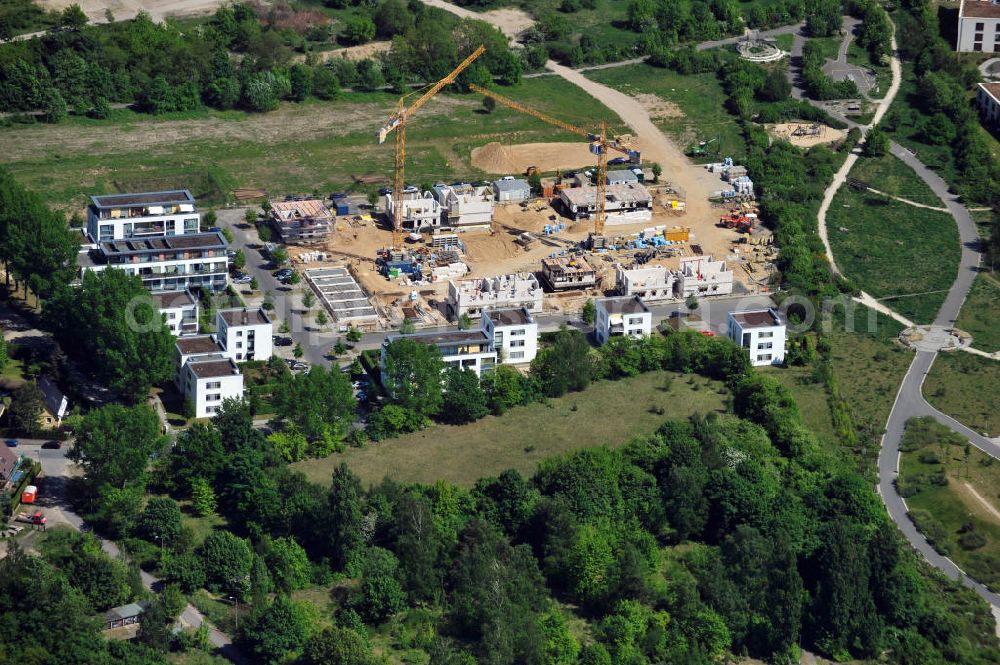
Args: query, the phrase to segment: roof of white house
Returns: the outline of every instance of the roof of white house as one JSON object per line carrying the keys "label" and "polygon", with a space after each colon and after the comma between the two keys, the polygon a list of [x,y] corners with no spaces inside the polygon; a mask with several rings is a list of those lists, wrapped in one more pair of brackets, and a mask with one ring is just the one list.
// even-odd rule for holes
{"label": "roof of white house", "polygon": [[1000,83],[979,83],[979,87],[983,89],[996,103],[1000,104]]}
{"label": "roof of white house", "polygon": [[179,338],[175,341],[176,347],[182,355],[186,355],[218,352],[222,351],[222,347],[212,335],[197,335],[195,336],[183,337]]}
{"label": "roof of white house", "polygon": [[989,18],[1000,19],[1000,4],[992,0],[963,0],[960,7],[960,17],[965,18]]}
{"label": "roof of white house", "polygon": [[235,362],[230,359],[221,356],[217,357],[213,356],[208,358],[193,360],[186,365],[196,377],[200,379],[209,378],[217,378],[241,374]]}
{"label": "roof of white house", "polygon": [[506,180],[501,179],[494,182],[494,184],[498,192],[518,191],[523,190],[530,189],[529,183],[525,180],[518,179]]}
{"label": "roof of white house", "polygon": [[195,199],[188,189],[156,192],[112,194],[91,196],[91,202],[97,208],[114,208],[160,206],[183,204],[195,204]]}
{"label": "roof of white house", "polygon": [[743,329],[770,327],[783,325],[780,315],[773,309],[760,310],[743,312],[731,312],[730,315]]}
{"label": "roof of white house", "polygon": [[219,313],[228,326],[234,326],[257,325],[268,324],[272,322],[261,307],[256,310],[249,310],[246,308],[234,308],[236,309],[220,310]]}
{"label": "roof of white house", "polygon": [[627,296],[616,298],[607,298],[599,299],[598,302],[609,314],[633,314],[646,313],[650,311],[643,301],[637,296]]}
{"label": "roof of white house", "polygon": [[182,291],[168,291],[150,294],[158,309],[166,309],[177,308],[197,304],[197,298],[187,289]]}
{"label": "roof of white house", "polygon": [[487,315],[494,324],[502,326],[519,325],[526,325],[534,323],[534,319],[526,308],[509,308],[505,309],[489,310]]}

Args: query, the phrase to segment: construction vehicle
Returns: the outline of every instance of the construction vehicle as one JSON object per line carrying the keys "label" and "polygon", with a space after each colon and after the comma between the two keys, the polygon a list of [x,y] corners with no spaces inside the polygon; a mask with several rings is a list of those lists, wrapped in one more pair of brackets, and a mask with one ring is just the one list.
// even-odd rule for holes
{"label": "construction vehicle", "polygon": [[467,68],[485,52],[485,47],[481,45],[446,76],[432,86],[407,108],[403,106],[405,101],[411,95],[421,92],[420,89],[399,98],[397,109],[379,131],[377,135],[379,145],[383,144],[389,133],[395,130],[395,167],[393,197],[393,217],[392,221],[393,231],[392,246],[400,249],[403,245],[402,228],[405,167],[405,129],[408,118],[447,85],[453,82],[461,72]]}
{"label": "construction vehicle", "polygon": [[703,156],[710,153],[709,148],[712,144],[716,144],[712,154],[719,154],[721,151],[721,142],[719,137],[714,137],[707,140],[696,143],[688,147],[687,154],[690,156]]}
{"label": "construction vehicle", "polygon": [[525,176],[529,177],[538,173],[538,170],[536,166],[528,166],[525,172]]}
{"label": "construction vehicle", "polygon": [[604,238],[607,173],[607,154],[610,149],[624,154],[629,158],[629,162],[637,165],[641,163],[641,153],[628,147],[626,139],[609,138],[606,123],[602,121],[598,133],[586,130],[543,113],[478,85],[470,84],[469,88],[504,105],[572,133],[585,137],[590,143],[590,152],[598,157],[596,205],[594,237]]}
{"label": "construction vehicle", "polygon": [[756,215],[748,214],[744,214],[737,211],[733,211],[719,220],[719,226],[729,229],[734,229],[740,233],[751,233],[753,230],[753,224],[756,219]]}

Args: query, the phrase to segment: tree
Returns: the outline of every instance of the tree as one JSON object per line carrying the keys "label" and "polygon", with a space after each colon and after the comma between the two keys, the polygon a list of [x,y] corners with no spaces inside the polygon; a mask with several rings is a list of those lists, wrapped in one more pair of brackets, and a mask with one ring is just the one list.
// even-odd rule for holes
{"label": "tree", "polygon": [[350,45],[358,45],[366,43],[374,39],[376,32],[376,25],[368,15],[352,15],[346,21],[341,36]]}
{"label": "tree", "polygon": [[300,359],[304,354],[304,349],[298,341],[293,349],[293,355],[296,359]]}
{"label": "tree", "polygon": [[392,553],[382,548],[372,548],[366,552],[361,582],[351,603],[366,622],[379,625],[404,608],[405,594],[396,578],[398,562]]}
{"label": "tree", "polygon": [[246,265],[246,256],[244,251],[241,249],[237,250],[232,262],[233,266],[236,270],[243,270]]}
{"label": "tree", "polygon": [[699,301],[696,295],[692,294],[686,298],[685,303],[686,308],[691,312],[695,311],[699,306]]}
{"label": "tree", "polygon": [[24,434],[33,434],[39,431],[40,427],[39,421],[44,409],[43,394],[34,381],[25,381],[11,393],[11,403],[8,411],[10,423],[14,430]]}
{"label": "tree", "polygon": [[201,423],[196,423],[179,434],[167,457],[167,466],[174,486],[184,491],[190,490],[193,496],[196,482],[201,481],[210,484],[226,464],[226,455],[219,430],[212,426]]}
{"label": "tree", "polygon": [[653,162],[651,169],[653,177],[653,182],[658,183],[660,178],[662,174],[662,168],[659,163]]}
{"label": "tree", "polygon": [[76,437],[69,457],[84,467],[89,485],[96,487],[106,484],[116,488],[123,488],[129,483],[142,480],[145,475],[150,455],[163,447],[158,416],[149,407],[142,405],[127,407],[116,404],[111,404],[91,411],[81,418],[75,430]]}
{"label": "tree", "polygon": [[439,349],[435,346],[423,344],[404,337],[392,341],[387,346],[385,352],[385,389],[390,401],[423,417],[430,417],[439,411],[443,399],[442,388],[442,373],[444,366]]}
{"label": "tree", "polygon": [[756,95],[761,99],[767,101],[776,102],[786,100],[791,93],[791,84],[785,72],[775,69],[773,69],[768,72],[763,86]]}
{"label": "tree", "polygon": [[215,512],[218,504],[214,490],[207,480],[203,478],[195,478],[191,484],[191,488],[192,506],[197,514],[201,516],[207,516]]}
{"label": "tree", "polygon": [[311,289],[307,289],[303,295],[302,300],[303,306],[310,310],[315,304],[316,300],[314,293]]}
{"label": "tree", "polygon": [[280,266],[288,262],[289,258],[287,250],[283,247],[280,246],[270,251],[269,257],[274,264]]}
{"label": "tree", "polygon": [[312,94],[313,84],[312,69],[305,64],[297,63],[290,68],[289,72],[291,91],[291,99],[295,101],[303,101]]}
{"label": "tree", "polygon": [[394,549],[400,560],[399,577],[407,593],[416,601],[434,603],[440,600],[443,588],[445,570],[440,563],[448,546],[438,526],[428,498],[408,492],[396,500],[392,508],[391,535]]}
{"label": "tree", "polygon": [[63,10],[60,16],[60,25],[71,29],[78,30],[85,26],[90,21],[79,5],[74,3]]}
{"label": "tree", "polygon": [[590,356],[591,348],[583,334],[573,329],[563,329],[555,334],[552,345],[540,351],[531,365],[532,375],[537,377],[546,395],[553,397],[561,396],[567,392],[583,390],[590,383],[593,372]]}
{"label": "tree", "polygon": [[155,497],[150,499],[144,511],[140,514],[137,526],[137,535],[146,540],[159,543],[165,545],[173,542],[180,535],[181,527],[181,511],[177,502],[168,497]]}
{"label": "tree", "polygon": [[302,658],[303,665],[373,665],[375,661],[370,649],[363,638],[355,631],[347,628],[337,627],[330,627],[311,637],[306,641]]}
{"label": "tree", "polygon": [[589,325],[593,325],[596,315],[596,306],[594,300],[591,298],[584,303],[581,313],[581,318],[583,322]]}
{"label": "tree", "polygon": [[160,598],[156,598],[148,606],[140,618],[140,628],[135,638],[138,642],[158,651],[166,652],[169,648],[172,634],[169,624],[170,619],[164,604]]}
{"label": "tree", "polygon": [[458,321],[458,328],[461,330],[468,330],[472,325],[472,321],[468,314],[463,314]]}
{"label": "tree", "polygon": [[863,152],[866,157],[880,157],[888,153],[890,140],[888,135],[879,127],[873,127],[865,134],[865,141],[863,145]]}
{"label": "tree", "polygon": [[328,324],[329,320],[325,312],[325,310],[321,309],[317,313],[315,318],[316,322],[321,328],[326,326]]}
{"label": "tree", "polygon": [[245,591],[248,581],[252,561],[250,548],[247,542],[228,531],[223,530],[210,533],[196,552],[203,565],[207,581],[218,588],[224,589],[242,596]]}
{"label": "tree", "polygon": [[276,539],[269,542],[266,555],[267,568],[271,573],[271,577],[277,590],[286,593],[305,588],[309,585],[312,570],[306,552],[294,538],[286,537]]}
{"label": "tree", "polygon": [[248,285],[251,291],[255,291],[259,289],[259,284],[256,277],[253,277]]}
{"label": "tree", "polygon": [[353,343],[357,343],[361,341],[363,337],[361,330],[353,326],[348,329],[347,336],[348,341]]}
{"label": "tree", "polygon": [[385,84],[385,80],[381,69],[376,62],[370,59],[364,59],[357,64],[357,73],[358,79],[357,84],[357,88],[367,91],[373,91],[382,88]]}
{"label": "tree", "polygon": [[241,102],[244,108],[253,112],[265,112],[277,109],[279,102],[271,82],[265,75],[257,73],[251,76],[244,84],[241,95]]}
{"label": "tree", "polygon": [[806,27],[812,37],[826,37],[838,34],[841,26],[841,15],[840,0],[815,0],[808,5],[806,17]]}
{"label": "tree", "polygon": [[339,570],[343,568],[360,546],[362,541],[361,537],[362,517],[360,502],[361,490],[360,480],[349,469],[346,464],[342,463],[333,472],[331,486],[328,493],[327,502],[329,521],[326,531],[328,535],[327,552],[335,568]]}
{"label": "tree", "polygon": [[375,13],[374,18],[378,37],[382,39],[390,39],[397,35],[402,35],[414,27],[414,18],[413,14],[402,0],[383,0],[379,5]]}
{"label": "tree", "polygon": [[272,604],[261,611],[255,611],[248,621],[241,626],[241,637],[255,657],[255,662],[274,664],[287,661],[287,654],[300,646],[309,636],[313,629],[309,615],[299,603],[284,595],[279,595]]}
{"label": "tree", "polygon": [[53,124],[59,123],[68,116],[68,108],[65,99],[58,89],[50,87],[45,90],[42,107],[44,111],[43,119],[47,122]]}
{"label": "tree", "polygon": [[313,71],[313,83],[312,88],[314,96],[320,99],[327,100],[334,99],[340,95],[340,83],[335,73],[325,66],[318,66]]}
{"label": "tree", "polygon": [[492,114],[496,107],[496,100],[492,97],[487,96],[483,98],[482,103],[484,111],[489,114]]}
{"label": "tree", "polygon": [[493,371],[483,377],[481,383],[486,399],[487,406],[496,415],[501,415],[512,407],[525,403],[527,396],[524,386],[524,379],[518,370],[509,365],[502,364],[495,367]]}
{"label": "tree", "polygon": [[450,367],[445,373],[445,390],[439,416],[444,422],[452,424],[462,424],[475,421],[487,415],[489,411],[486,401],[486,396],[481,388],[479,379],[475,372],[454,367]]}
{"label": "tree", "polygon": [[254,208],[248,208],[244,214],[244,219],[246,223],[252,225],[256,225],[258,220],[259,214],[258,210]]}
{"label": "tree", "polygon": [[96,273],[89,271],[84,272],[81,288],[62,288],[44,305],[45,320],[65,349],[70,350],[101,381],[130,401],[143,401],[152,385],[162,383],[174,376],[174,338],[164,323],[152,299],[139,278],[117,269],[108,269]]}

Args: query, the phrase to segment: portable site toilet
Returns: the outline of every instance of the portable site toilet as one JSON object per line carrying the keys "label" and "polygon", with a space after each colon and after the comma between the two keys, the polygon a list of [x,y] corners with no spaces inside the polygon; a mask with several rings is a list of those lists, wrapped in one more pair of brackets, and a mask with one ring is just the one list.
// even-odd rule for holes
{"label": "portable site toilet", "polygon": [[28,485],[23,492],[21,502],[24,504],[32,504],[35,502],[37,495],[37,487],[33,485]]}

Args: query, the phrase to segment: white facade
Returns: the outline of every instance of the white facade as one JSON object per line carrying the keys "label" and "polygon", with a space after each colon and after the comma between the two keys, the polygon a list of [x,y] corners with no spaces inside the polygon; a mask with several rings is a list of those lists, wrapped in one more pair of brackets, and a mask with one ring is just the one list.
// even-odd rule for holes
{"label": "white facade", "polygon": [[629,169],[627,170],[611,170],[606,173],[606,184],[611,185],[634,183],[640,182],[639,175],[634,171]]}
{"label": "white facade", "polygon": [[530,312],[541,312],[543,307],[543,289],[533,273],[518,273],[470,280],[466,280],[456,283],[450,280],[448,291],[448,304],[450,312],[457,318],[466,315],[475,316],[487,309],[505,309],[526,307]]}
{"label": "white facade", "polygon": [[273,324],[263,309],[254,310],[240,309],[218,310],[216,317],[217,338],[224,348],[227,356],[238,362],[253,360],[267,361],[273,354]]}
{"label": "white facade", "polygon": [[446,220],[442,225],[450,227],[476,225],[490,225],[493,217],[494,197],[492,188],[485,186],[475,187],[466,183],[452,185],[438,184],[434,188],[438,202],[446,209],[445,215]]}
{"label": "white facade", "polygon": [[131,275],[139,276],[147,289],[153,293],[199,288],[215,291],[225,290],[228,285],[228,244],[220,232],[154,237],[104,241],[86,248],[77,256],[81,272],[87,270],[98,271],[110,268],[120,269]]}
{"label": "white facade", "polygon": [[641,298],[634,296],[596,299],[595,336],[598,344],[602,345],[615,336],[628,336],[634,338],[649,336],[652,329],[652,314]]}
{"label": "white facade", "polygon": [[233,359],[221,356],[207,356],[190,359],[181,369],[180,388],[186,398],[194,404],[195,417],[201,418],[212,417],[221,407],[224,400],[229,398],[242,399],[244,392],[244,379]]}
{"label": "white facade", "polygon": [[958,33],[956,47],[958,52],[975,52],[1000,53],[1000,3],[996,0],[962,0],[960,7],[957,29]]}
{"label": "white facade", "polygon": [[481,329],[485,332],[503,364],[529,364],[537,354],[538,326],[531,314],[525,307],[519,309],[504,309],[483,311],[481,318]]}
{"label": "white facade", "polygon": [[777,365],[784,363],[786,332],[786,327],[779,314],[773,309],[742,312],[729,312],[727,334],[736,343],[748,350],[752,365],[757,366]]}
{"label": "white facade", "polygon": [[[404,194],[402,205],[403,211],[402,228],[409,231],[419,231],[425,229],[430,230],[440,228],[442,224],[443,207],[429,191],[422,194]],[[386,211],[390,220],[394,219],[395,203],[391,194],[386,194]]]}
{"label": "white facade", "polygon": [[995,127],[1000,125],[1000,83],[981,83],[977,85],[976,102],[984,123],[988,127]]}
{"label": "white facade", "polygon": [[686,298],[693,295],[698,296],[726,295],[732,293],[734,280],[733,273],[727,266],[724,260],[715,261],[711,256],[681,258],[680,267],[675,285],[675,293],[680,298]]}
{"label": "white facade", "polygon": [[199,301],[188,289],[183,291],[166,291],[157,293],[153,295],[154,302],[167,327],[174,336],[192,335],[198,333],[199,323]]}
{"label": "white facade", "polygon": [[[481,377],[483,373],[492,370],[496,363],[497,355],[486,333],[481,330],[454,331],[419,333],[406,335],[405,338],[419,343],[433,345],[437,347],[447,368],[452,367],[471,370]],[[393,334],[382,343],[380,363],[383,381],[386,381],[385,368],[386,352],[389,344],[405,336]]]}
{"label": "white facade", "polygon": [[648,302],[675,299],[674,290],[676,278],[674,274],[661,265],[655,265],[626,269],[620,264],[616,264],[616,289],[618,294],[624,296],[638,296]]}
{"label": "white facade", "polygon": [[131,238],[173,236],[200,232],[200,213],[196,210],[194,198],[188,190],[139,193],[92,196],[88,207],[87,234],[93,242]]}

